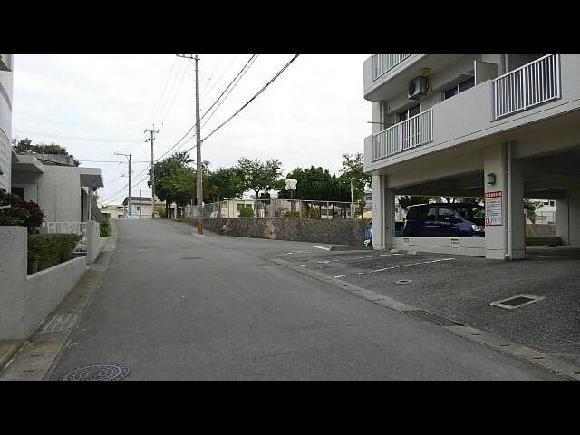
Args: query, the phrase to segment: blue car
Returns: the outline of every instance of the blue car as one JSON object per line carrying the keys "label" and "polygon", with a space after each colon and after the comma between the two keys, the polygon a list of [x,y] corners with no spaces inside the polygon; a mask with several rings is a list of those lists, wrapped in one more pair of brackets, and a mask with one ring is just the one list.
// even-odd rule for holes
{"label": "blue car", "polygon": [[403,232],[403,237],[480,237],[485,236],[485,208],[476,204],[462,203],[433,203],[412,206],[408,207]]}

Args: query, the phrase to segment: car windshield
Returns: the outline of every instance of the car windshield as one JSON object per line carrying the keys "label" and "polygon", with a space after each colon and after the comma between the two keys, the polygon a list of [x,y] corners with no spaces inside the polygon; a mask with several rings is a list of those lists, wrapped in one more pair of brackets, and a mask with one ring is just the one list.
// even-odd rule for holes
{"label": "car windshield", "polygon": [[484,207],[475,205],[473,206],[462,206],[456,208],[457,212],[464,218],[470,220],[479,219],[483,219],[485,216],[485,211]]}

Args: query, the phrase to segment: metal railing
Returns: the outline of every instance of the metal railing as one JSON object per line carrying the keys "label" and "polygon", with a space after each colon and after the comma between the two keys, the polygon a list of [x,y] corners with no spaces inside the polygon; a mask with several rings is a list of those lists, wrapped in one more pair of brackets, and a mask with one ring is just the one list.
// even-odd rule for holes
{"label": "metal railing", "polygon": [[86,244],[87,240],[87,222],[44,222],[43,226],[46,230],[48,234],[76,234],[81,236],[81,243]]}
{"label": "metal railing", "polygon": [[372,61],[373,81],[377,79],[384,74],[390,70],[395,66],[400,63],[412,54],[374,54],[372,57]]}
{"label": "metal railing", "polygon": [[[335,201],[287,199],[274,198],[270,199],[235,199],[205,204],[202,209],[204,219],[217,218],[238,218],[242,217],[269,218],[282,218],[289,217],[298,218],[329,219],[358,217],[362,216],[363,211],[361,206],[356,203]],[[183,214],[185,218],[198,218],[198,208],[187,206]]]}
{"label": "metal railing", "polygon": [[373,161],[385,158],[403,151],[431,142],[432,138],[433,125],[432,120],[432,110],[428,109],[406,120],[392,126],[384,130],[373,136],[372,143],[372,149]]}
{"label": "metal railing", "polygon": [[493,80],[494,110],[494,119],[498,119],[543,103],[560,98],[561,94],[560,69],[560,60],[558,54],[548,54],[538,59],[524,65]]}

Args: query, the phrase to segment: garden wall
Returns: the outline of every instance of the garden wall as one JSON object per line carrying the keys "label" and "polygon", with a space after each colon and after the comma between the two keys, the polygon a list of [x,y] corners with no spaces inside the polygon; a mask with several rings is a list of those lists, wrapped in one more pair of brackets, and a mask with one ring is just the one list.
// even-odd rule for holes
{"label": "garden wall", "polygon": [[340,245],[363,246],[364,229],[368,227],[369,220],[353,219],[309,219],[287,218],[214,218],[212,219],[204,219],[204,228],[221,235],[235,237],[247,237],[309,242]]}

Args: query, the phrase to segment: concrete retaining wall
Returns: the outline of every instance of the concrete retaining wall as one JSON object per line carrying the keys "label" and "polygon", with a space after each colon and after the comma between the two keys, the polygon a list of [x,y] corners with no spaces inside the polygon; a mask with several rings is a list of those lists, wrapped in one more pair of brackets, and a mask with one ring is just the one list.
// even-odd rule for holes
{"label": "concrete retaining wall", "polygon": [[352,219],[328,219],[266,218],[215,218],[213,219],[204,219],[204,228],[221,235],[236,237],[248,237],[297,241],[342,245],[362,246],[364,230],[368,225],[368,220]]}
{"label": "concrete retaining wall", "polygon": [[[88,257],[78,257],[56,266],[45,269],[35,274],[27,276],[27,233],[24,227],[0,227],[0,339],[25,339],[39,327],[47,316],[58,306],[63,299],[82,277],[87,268]],[[100,250],[100,242],[97,231],[96,236],[96,242],[91,242],[92,238],[88,236],[88,245],[92,246],[92,256],[96,259]]]}
{"label": "concrete retaining wall", "polygon": [[556,225],[552,224],[528,224],[526,227],[526,237],[556,237]]}

